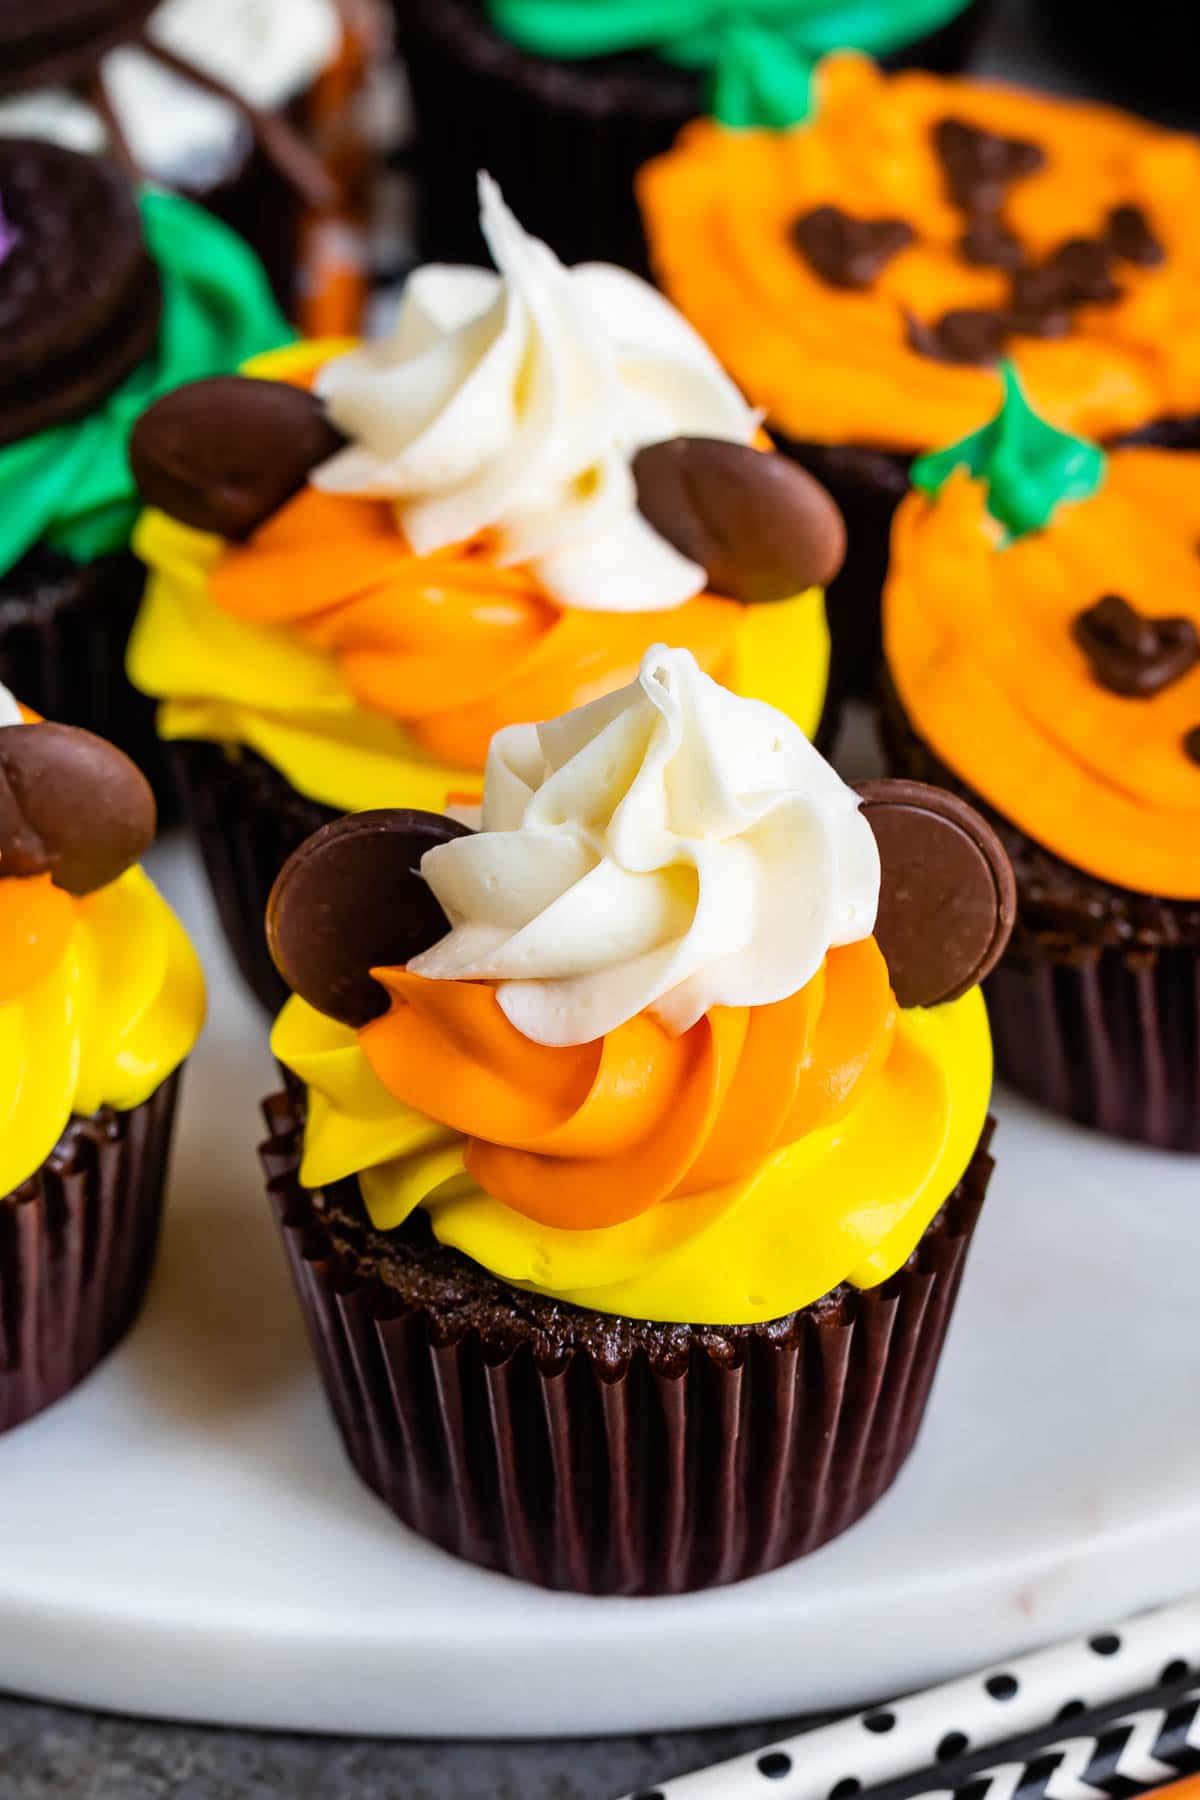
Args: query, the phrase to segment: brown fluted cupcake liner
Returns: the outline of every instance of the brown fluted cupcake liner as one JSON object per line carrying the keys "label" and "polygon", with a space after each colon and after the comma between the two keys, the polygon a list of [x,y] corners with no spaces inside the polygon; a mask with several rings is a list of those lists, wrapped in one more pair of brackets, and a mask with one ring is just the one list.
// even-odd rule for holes
{"label": "brown fluted cupcake liner", "polygon": [[354,1181],[310,1193],[298,1183],[302,1101],[280,1095],[265,1107],[271,1136],[261,1151],[270,1197],[333,1414],[355,1470],[405,1524],[459,1557],[548,1587],[599,1595],[669,1595],[748,1578],[809,1553],[859,1520],[894,1482],[918,1434],[992,1167],[989,1125],[966,1174],[903,1271],[875,1291],[841,1289],[807,1309],[761,1326],[719,1328],[656,1325],[604,1316],[516,1291],[436,1242],[420,1218],[387,1237],[370,1231]]}
{"label": "brown fluted cupcake liner", "polygon": [[180,1074],[177,1070],[143,1105],[122,1114],[106,1108],[92,1117],[73,1120],[43,1167],[14,1192],[0,1199],[0,1434],[54,1404],[84,1379],[127,1333],[140,1311],[153,1267]]}
{"label": "brown fluted cupcake liner", "polygon": [[[564,262],[611,260],[645,274],[648,270],[647,247],[634,196],[634,176],[643,163],[668,150],[685,123],[706,111],[703,77],[642,51],[569,62],[533,56],[505,40],[488,22],[483,0],[396,0],[397,28],[411,83],[417,127],[416,165],[421,194],[420,248],[423,260],[479,263],[486,257],[479,231],[474,179],[479,168],[494,174],[524,228],[545,239]],[[962,67],[983,16],[984,0],[973,0],[956,19],[887,62],[886,66],[917,65],[947,72]]]}
{"label": "brown fluted cupcake liner", "polygon": [[1018,886],[1018,919],[1007,952],[985,985],[999,1077],[1038,1103],[1096,1130],[1172,1151],[1200,1152],[1200,901],[1165,900],[1117,887],[1075,869],[1028,838],[952,775],[916,734],[890,684],[884,689],[883,738],[893,772],[948,788],[969,800],[996,827],[1013,864]]}
{"label": "brown fluted cupcake liner", "polygon": [[146,571],[128,550],[81,564],[45,546],[38,546],[0,579],[0,682],[31,708],[53,721],[82,727],[118,745],[138,764],[154,788],[162,820],[176,809],[166,756],[155,731],[155,703],[132,688],[125,673],[126,646],[142,597]]}
{"label": "brown fluted cupcake liner", "polygon": [[315,831],[338,815],[332,810],[299,794],[274,767],[247,748],[186,740],[171,746],[172,768],[196,834],[223,929],[242,976],[262,1005],[274,1015],[289,995],[269,956],[263,924],[272,883],[289,856]]}

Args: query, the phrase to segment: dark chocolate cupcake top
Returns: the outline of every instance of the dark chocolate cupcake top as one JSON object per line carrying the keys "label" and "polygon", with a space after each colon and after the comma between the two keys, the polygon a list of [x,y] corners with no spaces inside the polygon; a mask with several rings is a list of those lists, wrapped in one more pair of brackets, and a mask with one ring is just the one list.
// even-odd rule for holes
{"label": "dark chocolate cupcake top", "polygon": [[1014,909],[1012,874],[995,836],[967,805],[912,783],[878,783],[856,796],[782,714],[719,689],[687,653],[655,646],[634,683],[544,726],[511,726],[493,741],[479,832],[411,811],[358,814],[321,831],[285,866],[270,901],[267,932],[278,966],[297,994],[276,1024],[275,1053],[313,1088],[303,1179],[312,1186],[357,1174],[375,1228],[388,1231],[422,1205],[438,1237],[508,1281],[586,1306],[635,1317],[732,1325],[781,1316],[849,1281],[869,1288],[899,1268],[962,1174],[982,1131],[991,1077],[986,1018],[976,984],[1005,947]]}

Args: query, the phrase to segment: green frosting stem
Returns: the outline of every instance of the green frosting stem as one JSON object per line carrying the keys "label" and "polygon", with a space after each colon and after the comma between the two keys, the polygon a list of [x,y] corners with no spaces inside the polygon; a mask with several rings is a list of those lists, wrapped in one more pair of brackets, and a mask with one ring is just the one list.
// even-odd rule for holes
{"label": "green frosting stem", "polygon": [[147,246],[162,276],[163,310],[157,348],[96,410],[83,419],[56,426],[0,450],[0,574],[7,572],[38,542],[44,541],[82,562],[120,550],[127,544],[140,507],[126,452],[134,421],[159,396],[189,381],[231,371],[253,355],[289,341],[294,335],[279,312],[258,259],[243,241],[208,213],[177,196],[147,190],[139,200]]}
{"label": "green frosting stem", "polygon": [[857,49],[877,57],[887,56],[941,28],[963,11],[970,0],[488,0],[490,15],[500,33],[520,47],[548,57],[582,59],[635,50],[649,50],[674,63],[708,73],[710,109],[719,121],[730,126],[783,128],[808,118],[812,104],[812,72],[819,57],[838,49]]}
{"label": "green frosting stem", "polygon": [[1105,478],[1106,457],[1097,445],[1054,428],[1029,406],[1011,361],[1000,365],[1005,394],[1000,411],[990,423],[948,448],[922,455],[913,463],[910,478],[916,489],[936,495],[955,469],[964,467],[987,484],[987,510],[1007,529],[1010,542],[1047,525],[1061,502],[1085,499],[1097,491]]}

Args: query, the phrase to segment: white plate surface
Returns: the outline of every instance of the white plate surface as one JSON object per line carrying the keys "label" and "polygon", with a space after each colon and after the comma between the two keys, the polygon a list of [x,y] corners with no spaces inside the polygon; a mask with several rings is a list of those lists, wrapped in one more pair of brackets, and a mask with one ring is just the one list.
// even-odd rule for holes
{"label": "white plate surface", "polygon": [[596,1601],[540,1592],[465,1566],[407,1533],[349,1471],[326,1413],[256,1169],[257,1101],[273,1084],[262,1019],[235,983],[188,846],[173,842],[155,852],[154,870],[196,935],[212,974],[212,1018],[188,1072],[163,1252],[145,1316],[130,1341],[83,1388],[46,1416],[0,1440],[0,1687],[104,1708],[262,1727],[448,1736],[591,1733],[722,1722],[879,1698],[1192,1589],[1200,1562],[1200,1287],[1200,1163],[1102,1142],[999,1095],[998,1168],[921,1444],[895,1490],[862,1525],[807,1561],[740,1587],[669,1601]]}

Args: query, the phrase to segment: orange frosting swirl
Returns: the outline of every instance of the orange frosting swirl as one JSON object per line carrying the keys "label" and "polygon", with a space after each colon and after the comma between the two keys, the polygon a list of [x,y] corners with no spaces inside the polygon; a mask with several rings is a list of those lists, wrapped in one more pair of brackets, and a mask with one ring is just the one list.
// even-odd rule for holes
{"label": "orange frosting swirl", "polygon": [[662,630],[675,647],[691,649],[704,671],[720,681],[730,679],[742,606],[734,601],[704,594],[662,615],[563,609],[546,598],[525,568],[498,566],[484,539],[425,556],[414,555],[399,530],[392,510],[385,502],[329,495],[308,487],[271,518],[246,546],[229,546],[210,576],[215,603],[238,618],[291,626],[303,640],[335,657],[349,687],[363,704],[401,721],[427,750],[455,766],[481,768],[492,736],[505,725],[556,716],[626,683],[635,676],[649,637]]}
{"label": "orange frosting swirl", "polygon": [[465,1169],[489,1195],[541,1224],[583,1230],[616,1225],[656,1206],[732,1182],[757,1168],[769,1153],[833,1121],[854,1104],[887,1061],[898,1015],[882,956],[873,938],[830,952],[821,970],[801,992],[776,1004],[749,1008],[714,1007],[688,1031],[674,1038],[652,1017],[641,1013],[599,1041],[567,1048],[534,1044],[506,1020],[488,984],[424,979],[399,968],[374,971],[391,996],[389,1012],[360,1031],[360,1044],[380,1080],[402,1103],[466,1136]]}
{"label": "orange frosting swirl", "polygon": [[[783,132],[731,131],[705,119],[688,126],[673,149],[641,170],[638,189],[655,269],[666,291],[771,421],[793,438],[913,451],[951,441],[973,428],[993,403],[994,375],[984,368],[951,366],[918,353],[907,344],[909,317],[931,324],[947,311],[1004,306],[1009,282],[1003,271],[966,262],[957,250],[966,219],[949,197],[931,131],[945,117],[1041,145],[1046,166],[1012,183],[1002,216],[1035,262],[1070,238],[1100,234],[1112,207],[1140,206],[1166,255],[1160,267],[1116,266],[1119,301],[1080,307],[1062,339],[1014,336],[1010,347],[1031,402],[1058,425],[1093,438],[1109,439],[1163,416],[1200,412],[1200,144],[1115,110],[982,83],[909,72],[887,78],[863,58],[836,55],[819,67],[819,109],[812,123]],[[827,285],[790,240],[795,218],[826,204],[862,219],[900,218],[915,228],[917,242],[895,255],[866,289],[850,290]]]}
{"label": "orange frosting swirl", "polygon": [[884,606],[885,649],[899,697],[917,732],[951,770],[1037,842],[1085,872],[1139,892],[1177,899],[1200,898],[1200,767],[1185,751],[1185,740],[1200,721],[1200,662],[1151,696],[1126,697],[1099,684],[1072,632],[1073,621],[1107,594],[1119,594],[1147,618],[1182,617],[1200,629],[1200,455],[1138,448],[1111,453],[1104,486],[1088,500],[1060,505],[1050,525],[1003,547],[1000,529],[986,511],[986,485],[957,470],[935,498],[912,492],[896,512]]}

